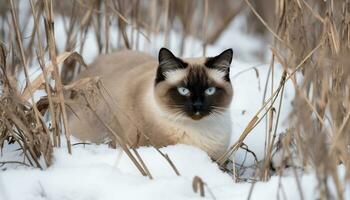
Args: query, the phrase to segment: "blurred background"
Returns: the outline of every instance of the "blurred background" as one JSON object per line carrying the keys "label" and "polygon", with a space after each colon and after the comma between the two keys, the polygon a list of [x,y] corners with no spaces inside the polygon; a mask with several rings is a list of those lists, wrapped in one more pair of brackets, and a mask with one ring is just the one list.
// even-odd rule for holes
{"label": "blurred background", "polygon": [[[219,2],[208,0],[187,1],[175,0],[131,0],[110,1],[92,0],[87,1],[81,0],[53,1],[54,26],[57,48],[61,51],[67,51],[76,50],[80,52],[88,51],[96,54],[107,53],[123,48],[155,52],[161,45],[174,50],[177,55],[186,56],[206,54],[206,46],[217,44],[225,33],[233,28],[239,29],[243,35],[259,35],[264,37],[266,30],[243,1],[235,1],[223,0]],[[32,49],[37,46],[36,30],[32,10],[29,1],[14,1],[18,14],[18,25],[23,36],[25,48],[28,52],[28,56],[36,52]],[[1,1],[1,37],[3,41],[11,41],[15,39],[7,29],[11,28],[10,4],[5,1]],[[273,23],[274,13],[274,0],[269,0],[251,2],[268,23]],[[45,34],[44,22],[40,17],[43,12],[43,3],[39,1],[32,1],[37,17],[38,31],[42,31],[43,41]],[[226,41],[228,47],[235,43],[241,43],[242,38],[238,38],[237,35],[231,35],[231,40]],[[84,48],[87,43],[89,47],[96,46],[96,49]],[[237,25],[233,27],[234,20]],[[225,42],[221,42],[222,47]],[[89,60],[94,58],[85,58]],[[257,47],[257,55],[259,47]]]}

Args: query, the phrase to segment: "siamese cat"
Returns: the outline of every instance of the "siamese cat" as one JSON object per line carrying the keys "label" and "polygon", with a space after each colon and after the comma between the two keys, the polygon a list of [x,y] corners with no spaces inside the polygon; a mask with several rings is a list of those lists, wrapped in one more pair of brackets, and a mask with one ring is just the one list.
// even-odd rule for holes
{"label": "siamese cat", "polygon": [[[219,158],[226,150],[229,144],[231,133],[231,122],[229,106],[233,97],[233,90],[230,80],[229,72],[233,54],[231,48],[214,57],[191,58],[185,59],[174,56],[172,52],[165,48],[161,48],[158,55],[158,60],[147,54],[139,52],[126,50],[107,55],[100,56],[79,77],[99,76],[104,86],[115,103],[111,107],[97,101],[96,110],[102,120],[117,133],[126,139],[131,146],[154,145],[158,147],[179,143],[192,145],[200,148],[208,153],[214,160]],[[106,138],[113,139],[113,136],[97,117],[85,108],[73,106],[74,114],[70,116],[69,122],[71,133],[79,139],[99,143],[104,142]],[[87,103],[80,103],[81,106]]]}

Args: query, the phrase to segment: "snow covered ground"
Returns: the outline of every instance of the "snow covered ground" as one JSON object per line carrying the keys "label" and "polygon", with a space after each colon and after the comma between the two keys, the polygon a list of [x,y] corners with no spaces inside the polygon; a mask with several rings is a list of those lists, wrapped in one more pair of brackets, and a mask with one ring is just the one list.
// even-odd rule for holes
{"label": "snow covered ground", "polygon": [[[169,155],[171,159],[180,172],[181,176],[177,176],[166,161],[152,148],[148,147],[140,148],[139,152],[154,179],[150,179],[141,175],[128,158],[120,149],[111,149],[104,145],[77,145],[73,147],[73,154],[69,155],[64,147],[55,149],[53,165],[43,171],[22,166],[10,166],[4,171],[0,171],[0,200],[74,200],[144,199],[202,199],[192,188],[193,177],[198,176],[206,183],[205,192],[205,199],[247,199],[252,187],[252,183],[235,183],[231,176],[222,172],[215,163],[210,160],[206,153],[194,147],[179,144],[160,149]],[[216,44],[208,46],[207,55],[215,55],[228,48],[234,48],[234,59],[231,72],[231,76],[235,94],[231,109],[233,121],[233,131],[232,143],[237,139],[255,113],[261,106],[263,98],[263,93],[269,65],[256,58],[261,49],[268,51],[266,46],[260,39],[246,34],[244,18],[239,17],[228,28]],[[270,181],[265,183],[256,183],[253,188],[251,199],[300,199],[295,177],[272,177]],[[252,131],[245,142],[257,155],[260,160],[263,154],[265,135],[265,123],[263,122]],[[300,178],[304,199],[315,199],[317,184],[315,176],[311,173]],[[281,114],[282,120],[278,132],[283,131],[286,126],[288,114],[291,106],[290,102],[294,95],[291,85],[287,84],[283,109]],[[185,56],[198,56],[202,54],[201,43],[189,37],[185,52]],[[95,43],[91,34],[88,38],[86,43],[90,45],[83,55],[87,62],[91,62],[96,54]],[[143,44],[142,49],[155,55],[162,44],[162,37],[152,41],[152,45]],[[5,148],[0,161],[15,160],[14,148]],[[281,77],[282,70],[276,66],[274,78],[274,88],[276,88]],[[235,162],[239,163],[244,160],[245,152],[239,150],[235,157]],[[57,39],[64,41],[64,36],[58,30]],[[55,25],[57,31],[62,24],[58,20]],[[171,33],[172,41],[179,37],[175,33]],[[169,48],[176,52],[176,44],[171,44]],[[246,164],[252,164],[252,158],[248,158]],[[339,173],[345,173],[344,169],[339,166]],[[345,196],[350,199],[350,195]]]}
{"label": "snow covered ground", "polygon": [[[202,199],[192,190],[192,181],[194,176],[199,176],[206,184],[205,199],[247,199],[252,184],[246,183],[235,183],[230,176],[220,171],[216,164],[212,162],[205,152],[191,146],[181,145],[171,146],[161,149],[170,156],[182,176],[177,176],[164,159],[151,148],[140,148],[140,153],[154,178],[151,180],[141,175],[127,157],[118,150],[114,150],[102,145],[89,145],[84,148],[83,146],[75,146],[73,155],[68,155],[65,149],[56,149],[54,163],[50,168],[43,171],[35,169],[20,168],[8,170],[0,174],[0,189],[1,199],[8,200],[31,199],[36,200],[47,199],[54,200],[71,199],[78,200],[99,199],[103,200],[118,199]],[[267,183],[257,183],[254,188],[251,199],[275,199],[284,195],[291,199],[299,199],[299,195],[294,177],[284,177],[280,181],[278,177],[274,177]],[[305,199],[315,199],[313,192],[316,186],[315,178],[311,175],[304,175],[301,180]],[[281,191],[278,192],[278,184],[281,184],[285,194]]]}
{"label": "snow covered ground", "polygon": [[[145,147],[139,149],[140,154],[148,167],[154,179],[150,179],[141,175],[131,162],[128,157],[119,150],[110,149],[105,145],[98,145],[77,146],[73,147],[73,154],[69,156],[65,148],[56,149],[54,155],[54,164],[49,168],[43,171],[21,167],[0,172],[0,200],[94,200],[139,199],[161,200],[166,199],[202,199],[199,194],[195,193],[192,188],[192,183],[194,176],[198,176],[206,183],[205,192],[205,199],[247,199],[252,183],[235,183],[230,176],[219,170],[216,164],[212,162],[205,152],[193,147],[179,144],[160,149],[169,155],[182,176],[177,176],[166,161],[152,148]],[[251,199],[300,199],[295,177],[273,177],[268,183],[255,183]],[[304,199],[316,199],[315,190],[318,184],[313,174],[301,176],[301,184]],[[343,175],[346,170],[339,166],[339,170]],[[346,198],[350,197],[348,193]]]}

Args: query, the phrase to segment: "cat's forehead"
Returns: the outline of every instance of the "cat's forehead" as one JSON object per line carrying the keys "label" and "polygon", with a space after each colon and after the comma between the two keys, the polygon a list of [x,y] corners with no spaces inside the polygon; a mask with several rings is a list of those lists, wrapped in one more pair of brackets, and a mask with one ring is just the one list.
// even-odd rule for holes
{"label": "cat's forehead", "polygon": [[182,69],[170,70],[172,71],[165,72],[166,80],[167,82],[172,84],[174,85],[182,83],[186,84],[195,84],[204,83],[209,80],[208,79],[208,74],[204,65],[203,64],[187,63],[185,64],[187,64],[186,68]]}
{"label": "cat's forehead", "polygon": [[208,58],[202,57],[195,57],[193,58],[182,58],[182,60],[190,65],[197,66],[204,65],[207,59]]}
{"label": "cat's forehead", "polygon": [[207,58],[203,57],[196,57],[194,58],[182,58],[182,62],[186,63],[186,68],[181,68],[174,70],[169,71],[165,73],[166,78],[167,82],[174,85],[182,83],[188,85],[204,85],[206,86],[211,84],[214,82],[218,84],[223,84],[227,81],[224,80],[226,73],[222,71],[216,69],[210,68],[206,65]]}
{"label": "cat's forehead", "polygon": [[214,69],[207,68],[205,65],[194,64],[196,65],[189,65],[187,76],[185,76],[185,81],[189,83],[190,84],[201,84],[206,85],[214,83],[220,84],[224,84],[226,82],[224,78],[226,74],[227,73]]}
{"label": "cat's forehead", "polygon": [[205,67],[202,66],[204,65],[196,64],[189,64],[188,66],[186,78],[185,76],[184,80],[185,84],[192,85],[208,85],[210,81],[208,74]]}

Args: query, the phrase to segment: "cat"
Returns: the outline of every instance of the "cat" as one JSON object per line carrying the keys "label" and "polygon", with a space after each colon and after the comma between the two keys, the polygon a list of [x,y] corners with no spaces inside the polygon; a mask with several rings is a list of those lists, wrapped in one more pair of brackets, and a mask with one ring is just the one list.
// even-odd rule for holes
{"label": "cat", "polygon": [[[233,90],[229,76],[233,53],[232,49],[227,49],[215,57],[183,58],[176,57],[171,51],[165,48],[160,48],[158,56],[158,60],[148,54],[129,50],[124,50],[108,55],[99,56],[79,77],[99,76],[108,92],[115,103],[110,106],[96,102],[96,113],[100,113],[100,118],[104,121],[116,132],[129,142],[130,146],[141,146],[151,144],[158,147],[180,143],[196,146],[207,152],[212,159],[216,160],[227,150],[231,135],[231,116],[229,108],[233,95]],[[101,143],[107,138],[112,138],[109,130],[89,111],[80,107],[87,103],[76,103],[72,108],[75,114],[69,116],[70,129],[73,135],[82,140],[86,140],[97,143]],[[110,108],[116,105],[115,111]]]}

